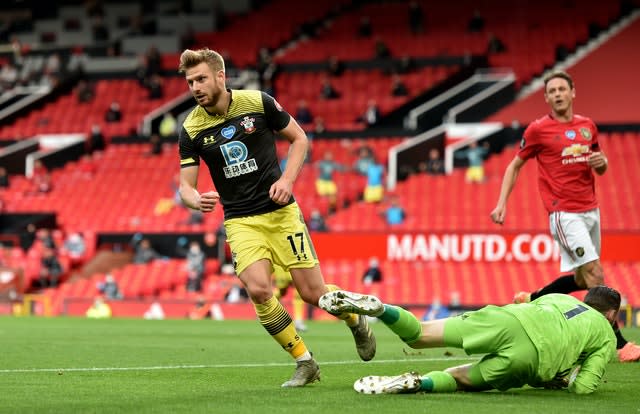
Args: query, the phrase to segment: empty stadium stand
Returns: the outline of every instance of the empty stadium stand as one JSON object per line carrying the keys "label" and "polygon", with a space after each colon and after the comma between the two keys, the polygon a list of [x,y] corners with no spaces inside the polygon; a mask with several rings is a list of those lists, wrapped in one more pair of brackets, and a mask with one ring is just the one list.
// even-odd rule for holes
{"label": "empty stadium stand", "polygon": [[[491,67],[512,67],[521,88],[555,63],[559,46],[571,52],[588,41],[594,30],[605,30],[621,16],[618,2],[561,3],[545,0],[534,5],[520,0],[507,4],[497,0],[485,2],[424,3],[425,32],[412,34],[407,23],[408,1],[312,1],[272,0],[249,12],[226,12],[221,30],[197,30],[192,47],[206,46],[228,54],[237,69],[254,69],[259,48],[268,48],[277,67],[274,83],[278,101],[292,114],[299,100],[307,100],[314,116],[324,118],[328,134],[315,134],[311,125],[304,126],[313,138],[309,162],[304,167],[293,191],[306,216],[315,208],[325,215],[330,232],[377,234],[448,232],[491,233],[505,231],[547,232],[548,222],[538,195],[534,162],[527,164],[510,201],[507,221],[502,229],[495,226],[488,217],[496,202],[504,169],[515,154],[515,146],[493,155],[485,163],[487,182],[476,185],[466,183],[462,169],[441,177],[414,173],[392,191],[408,214],[404,224],[390,228],[380,216],[382,205],[361,202],[365,179],[350,171],[336,173],[339,207],[332,212],[327,201],[315,194],[316,162],[329,150],[340,164],[352,166],[358,146],[369,145],[380,162],[386,163],[389,148],[412,137],[398,124],[393,133],[367,128],[356,120],[370,99],[376,99],[384,116],[397,111],[451,79],[472,55],[481,55]],[[219,229],[223,210],[206,215],[203,223],[190,224],[189,211],[175,203],[175,177],[179,167],[176,141],[167,141],[160,155],[149,155],[150,143],[134,137],[146,115],[188,91],[183,78],[175,75],[179,54],[177,31],[167,35],[162,56],[164,98],[152,101],[133,75],[100,78],[96,84],[96,98],[89,103],[79,104],[73,92],[67,92],[0,125],[0,141],[7,142],[46,133],[88,133],[94,124],[100,125],[108,141],[107,149],[93,153],[90,161],[72,160],[52,172],[52,190],[45,194],[34,192],[32,180],[21,174],[12,175],[10,187],[0,190],[3,213],[54,212],[57,222],[56,237],[80,230],[89,240],[91,254],[95,254],[100,233],[158,233],[170,235],[198,234]],[[589,116],[596,106],[605,108],[602,120],[610,127],[599,138],[612,166],[596,183],[601,206],[603,232],[638,233],[640,226],[635,181],[640,175],[640,130],[628,126],[640,123],[633,109],[634,59],[639,23],[635,22],[569,70],[577,75],[578,93],[576,104]],[[383,282],[365,285],[361,279],[371,253],[354,245],[358,259],[319,258],[326,281],[348,289],[378,294],[386,302],[422,307],[436,299],[448,304],[452,292],[458,292],[463,307],[509,303],[517,290],[535,289],[557,277],[558,262],[399,260],[381,257]],[[222,302],[235,277],[221,274],[218,258],[209,258],[202,292],[187,292],[183,258],[172,257],[143,265],[128,263],[110,268],[127,300],[148,302],[156,299],[191,304],[200,299]],[[97,285],[106,273],[100,270],[84,276],[71,270],[68,258],[62,258],[66,273],[60,287],[29,290],[40,271],[41,248],[36,245],[27,251],[14,247],[7,254],[9,267],[22,267],[26,291],[46,295],[55,315],[67,313],[98,295]],[[632,305],[640,307],[640,261],[603,261],[609,284],[620,289]],[[375,40],[380,39],[389,45],[393,59],[410,55],[417,67],[401,76],[410,91],[407,97],[391,97],[390,61],[373,57]],[[501,111],[487,120],[509,123],[515,118],[524,125],[545,111],[541,96],[532,96]],[[337,100],[324,101],[318,98],[328,56],[336,56],[347,65],[343,76],[331,78],[333,86],[344,94]],[[582,84],[600,90],[610,69],[624,80],[611,105],[601,105],[609,96],[581,94]],[[123,34],[129,59],[159,37],[134,40]],[[104,113],[112,101],[120,102],[125,119],[117,123],[104,122]],[[356,36],[357,23],[364,15],[370,18],[374,33],[369,39]],[[465,28],[476,8],[485,19],[484,29],[470,34]],[[503,53],[487,54],[487,35],[496,34],[507,47]],[[38,23],[22,40],[37,39],[60,23]],[[199,186],[213,188],[207,169],[202,167]],[[109,9],[109,23],[118,25],[122,8]],[[169,31],[172,20],[158,9],[158,22]],[[86,33],[73,35],[65,34],[54,39],[85,41]],[[611,62],[622,54],[631,62],[611,68]],[[73,6],[65,9],[66,19],[84,11]],[[277,142],[279,156],[286,154],[286,143]],[[5,65],[14,58],[0,54],[0,65]],[[94,46],[72,47],[76,54]]]}
{"label": "empty stadium stand", "polygon": [[[186,223],[190,213],[184,208],[174,203],[178,159],[177,146],[173,145],[158,156],[148,156],[149,144],[109,145],[105,152],[94,155],[95,172],[88,175],[77,168],[78,162],[70,162],[62,169],[53,171],[53,190],[45,194],[29,191],[32,185],[27,178],[16,176],[7,198],[7,210],[19,212],[40,211],[56,211],[60,225],[67,229],[92,229],[97,232],[106,232],[201,231],[204,227],[217,228],[221,219],[221,211],[206,216],[204,225],[193,225]],[[203,167],[200,183],[205,186],[212,181]]]}
{"label": "empty stadium stand", "polygon": [[[29,137],[40,134],[69,133],[89,133],[93,125],[99,125],[107,140],[114,136],[125,136],[136,133],[142,117],[156,108],[185,92],[185,82],[182,78],[168,77],[163,80],[164,98],[160,100],[152,100],[148,98],[148,90],[142,86],[134,79],[122,79],[102,80],[98,81],[95,87],[95,99],[87,103],[79,103],[73,91],[62,96],[57,100],[18,119],[13,124],[4,126],[0,131],[0,139],[14,139],[18,137]],[[121,122],[110,123],[105,121],[105,114],[112,102],[118,102],[124,115]]]}
{"label": "empty stadium stand", "polygon": [[[275,83],[276,91],[280,91],[277,98],[282,105],[293,113],[299,100],[306,100],[313,115],[322,118],[327,129],[348,131],[363,129],[367,126],[362,122],[357,120],[365,111],[369,100],[374,99],[383,115],[387,114],[446,79],[450,75],[456,72],[458,68],[454,66],[448,67],[440,66],[422,68],[400,76],[409,91],[408,96],[391,96],[391,76],[376,70],[347,70],[341,77],[334,77],[330,79],[332,86],[341,94],[340,98],[327,100],[320,97],[321,81],[325,74],[321,72],[298,72],[284,73],[277,78]],[[313,125],[305,125],[305,129],[313,132]]]}

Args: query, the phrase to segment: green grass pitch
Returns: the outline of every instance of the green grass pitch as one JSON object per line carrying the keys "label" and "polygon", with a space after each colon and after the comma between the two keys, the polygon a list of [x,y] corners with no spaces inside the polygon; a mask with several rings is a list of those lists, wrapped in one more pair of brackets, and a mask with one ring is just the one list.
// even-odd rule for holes
{"label": "green grass pitch", "polygon": [[[350,333],[341,322],[312,322],[303,337],[321,365],[322,378],[320,382],[300,389],[281,389],[280,384],[289,378],[295,364],[266,333],[257,321],[200,321],[178,320],[152,321],[127,319],[93,320],[78,318],[20,318],[0,317],[0,413],[340,413],[520,413],[640,413],[638,378],[640,365],[611,362],[601,388],[593,395],[578,396],[562,391],[550,391],[527,388],[506,392],[400,395],[361,395],[353,391],[352,384],[359,377],[372,374],[387,375],[416,370],[422,373],[472,361],[459,350],[410,350],[380,323],[372,325],[378,339],[378,353],[373,361],[365,363],[358,359]],[[623,330],[631,340],[640,340],[640,329]]]}

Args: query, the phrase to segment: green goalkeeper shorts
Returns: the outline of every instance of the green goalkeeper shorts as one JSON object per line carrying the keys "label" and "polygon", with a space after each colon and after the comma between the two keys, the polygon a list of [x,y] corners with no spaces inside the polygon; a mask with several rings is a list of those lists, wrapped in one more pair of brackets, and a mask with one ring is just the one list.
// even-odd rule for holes
{"label": "green goalkeeper shorts", "polygon": [[479,362],[475,363],[485,381],[494,388],[502,391],[512,388],[519,388],[530,382],[535,381],[538,367],[538,356],[536,348],[528,336],[517,318],[500,307],[489,305],[477,311],[471,311],[450,319],[446,322],[444,335],[446,346],[461,346],[468,355],[481,354],[486,354]]}

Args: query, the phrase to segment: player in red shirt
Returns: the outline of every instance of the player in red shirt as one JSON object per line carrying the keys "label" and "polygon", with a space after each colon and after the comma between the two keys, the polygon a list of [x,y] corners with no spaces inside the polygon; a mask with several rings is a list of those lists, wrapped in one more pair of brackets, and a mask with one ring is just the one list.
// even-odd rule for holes
{"label": "player in red shirt", "polygon": [[[604,284],[604,274],[600,261],[600,215],[595,192],[595,179],[593,171],[600,176],[607,171],[608,161],[598,144],[598,130],[591,119],[573,113],[574,85],[572,78],[565,72],[553,72],[544,79],[544,96],[551,109],[551,113],[531,123],[524,132],[519,151],[505,171],[498,203],[490,215],[495,224],[503,224],[506,216],[506,205],[522,166],[532,157],[538,161],[539,189],[543,203],[549,214],[549,223],[551,234],[560,245],[561,272],[574,272],[559,277],[548,285],[534,292],[519,292],[514,299],[515,303],[528,302],[549,293],[568,293]],[[618,353],[621,361],[640,361],[640,346],[625,340],[615,325]]]}

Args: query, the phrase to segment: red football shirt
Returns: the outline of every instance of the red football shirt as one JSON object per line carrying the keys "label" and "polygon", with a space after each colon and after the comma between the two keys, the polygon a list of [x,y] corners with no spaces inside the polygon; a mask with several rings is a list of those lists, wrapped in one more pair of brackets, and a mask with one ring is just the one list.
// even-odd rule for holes
{"label": "red football shirt", "polygon": [[597,128],[590,118],[574,115],[572,121],[564,123],[557,121],[550,115],[546,115],[530,124],[525,131],[518,154],[521,159],[526,160],[535,157],[538,163],[539,190],[544,205],[549,213],[557,211],[576,212],[583,212],[596,208],[598,204],[595,194],[595,181],[592,169],[587,162],[588,157],[592,151],[599,151],[597,135]]}

